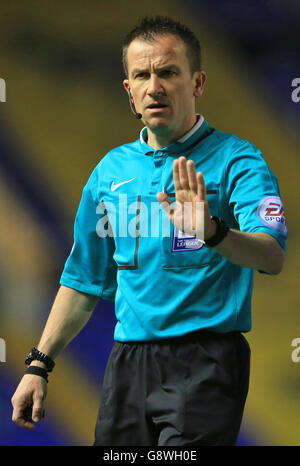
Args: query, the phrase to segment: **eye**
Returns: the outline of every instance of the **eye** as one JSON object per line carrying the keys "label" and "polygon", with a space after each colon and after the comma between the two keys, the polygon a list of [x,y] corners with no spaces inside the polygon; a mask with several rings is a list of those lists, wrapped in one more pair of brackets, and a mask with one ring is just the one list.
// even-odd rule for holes
{"label": "eye", "polygon": [[167,69],[166,70],[162,70],[160,73],[160,77],[165,78],[167,78],[175,75],[176,74],[175,71]]}
{"label": "eye", "polygon": [[147,78],[149,74],[146,72],[140,72],[136,74],[135,77],[136,78],[141,79],[145,79]]}

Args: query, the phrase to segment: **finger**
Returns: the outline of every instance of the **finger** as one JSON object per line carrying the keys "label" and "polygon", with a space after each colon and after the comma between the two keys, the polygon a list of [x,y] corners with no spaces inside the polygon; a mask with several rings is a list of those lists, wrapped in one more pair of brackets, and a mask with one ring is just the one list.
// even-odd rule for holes
{"label": "finger", "polygon": [[43,416],[43,398],[42,394],[38,393],[34,395],[33,402],[34,400],[32,411],[32,418],[34,422],[40,422]]}
{"label": "finger", "polygon": [[159,192],[156,197],[157,197],[158,201],[161,202],[167,202],[168,204],[172,204],[172,203],[168,195],[164,192]]}
{"label": "finger", "polygon": [[177,158],[173,163],[173,173],[174,187],[176,192],[177,192],[183,189],[180,183],[179,170],[179,163]]}
{"label": "finger", "polygon": [[24,419],[24,415],[23,413],[26,406],[20,404],[15,406],[13,412],[12,417],[12,421],[16,423],[19,427],[28,429],[33,430],[35,427],[33,423],[34,422],[29,421]]}
{"label": "finger", "polygon": [[198,186],[197,191],[200,201],[207,202],[206,195],[206,190],[204,178],[202,173],[198,171],[197,176],[197,184]]}
{"label": "finger", "polygon": [[193,193],[197,194],[198,190],[197,175],[196,177],[195,165],[193,160],[189,160],[187,163],[187,169],[189,184],[190,189],[194,192]]}
{"label": "finger", "polygon": [[172,218],[174,210],[174,208],[173,204],[167,194],[163,192],[161,192],[157,194],[157,198],[163,208],[166,212],[170,219]]}
{"label": "finger", "polygon": [[205,214],[204,202],[202,201],[197,201],[195,205],[195,233],[194,233],[199,240],[203,242],[204,240],[204,235],[205,217],[204,212]]}
{"label": "finger", "polygon": [[186,158],[183,156],[182,155],[179,159],[179,177],[180,183],[182,187],[184,190],[188,190],[190,189],[188,176],[186,162]]}

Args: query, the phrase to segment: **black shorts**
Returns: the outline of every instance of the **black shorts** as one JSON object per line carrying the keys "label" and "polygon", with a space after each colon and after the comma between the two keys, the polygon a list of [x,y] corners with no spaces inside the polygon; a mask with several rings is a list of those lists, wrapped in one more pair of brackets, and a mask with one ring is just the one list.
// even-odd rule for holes
{"label": "black shorts", "polygon": [[186,336],[157,342],[135,342],[129,343],[115,342],[107,364],[103,382],[101,404],[95,430],[95,446],[133,446],[236,445],[249,386],[250,354],[249,344],[243,335],[237,331],[224,334],[204,331],[200,331]]}

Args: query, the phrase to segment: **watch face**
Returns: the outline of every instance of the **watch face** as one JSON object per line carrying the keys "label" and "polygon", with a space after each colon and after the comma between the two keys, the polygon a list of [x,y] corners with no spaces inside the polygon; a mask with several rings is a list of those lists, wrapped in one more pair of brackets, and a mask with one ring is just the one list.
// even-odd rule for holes
{"label": "watch face", "polygon": [[30,352],[27,356],[26,361],[25,359],[25,364],[30,364],[31,361],[32,363],[32,352]]}
{"label": "watch face", "polygon": [[38,360],[44,362],[46,365],[49,371],[53,371],[52,370],[55,364],[52,360],[35,348],[33,348],[28,355],[25,361],[25,364],[28,365],[34,360]]}
{"label": "watch face", "polygon": [[33,349],[32,349],[27,356],[26,361],[25,359],[25,364],[30,364],[34,358],[35,354],[33,353],[35,353]]}

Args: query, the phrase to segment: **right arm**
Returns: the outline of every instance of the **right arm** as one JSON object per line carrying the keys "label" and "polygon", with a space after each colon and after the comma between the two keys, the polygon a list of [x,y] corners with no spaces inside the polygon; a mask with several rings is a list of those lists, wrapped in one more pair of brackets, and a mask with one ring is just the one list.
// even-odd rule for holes
{"label": "right arm", "polygon": [[[51,359],[55,359],[87,323],[90,318],[99,298],[95,296],[89,295],[67,287],[60,286],[39,343],[37,347],[38,350],[48,355]],[[12,398],[13,412],[12,420],[21,427],[33,429],[35,425],[31,422],[25,421],[22,417],[23,410],[28,406],[33,405],[32,414],[32,418],[37,422],[42,418],[43,405],[47,392],[47,383],[42,377],[31,374],[25,374],[21,380]],[[32,361],[31,365],[47,368],[41,361]]]}

